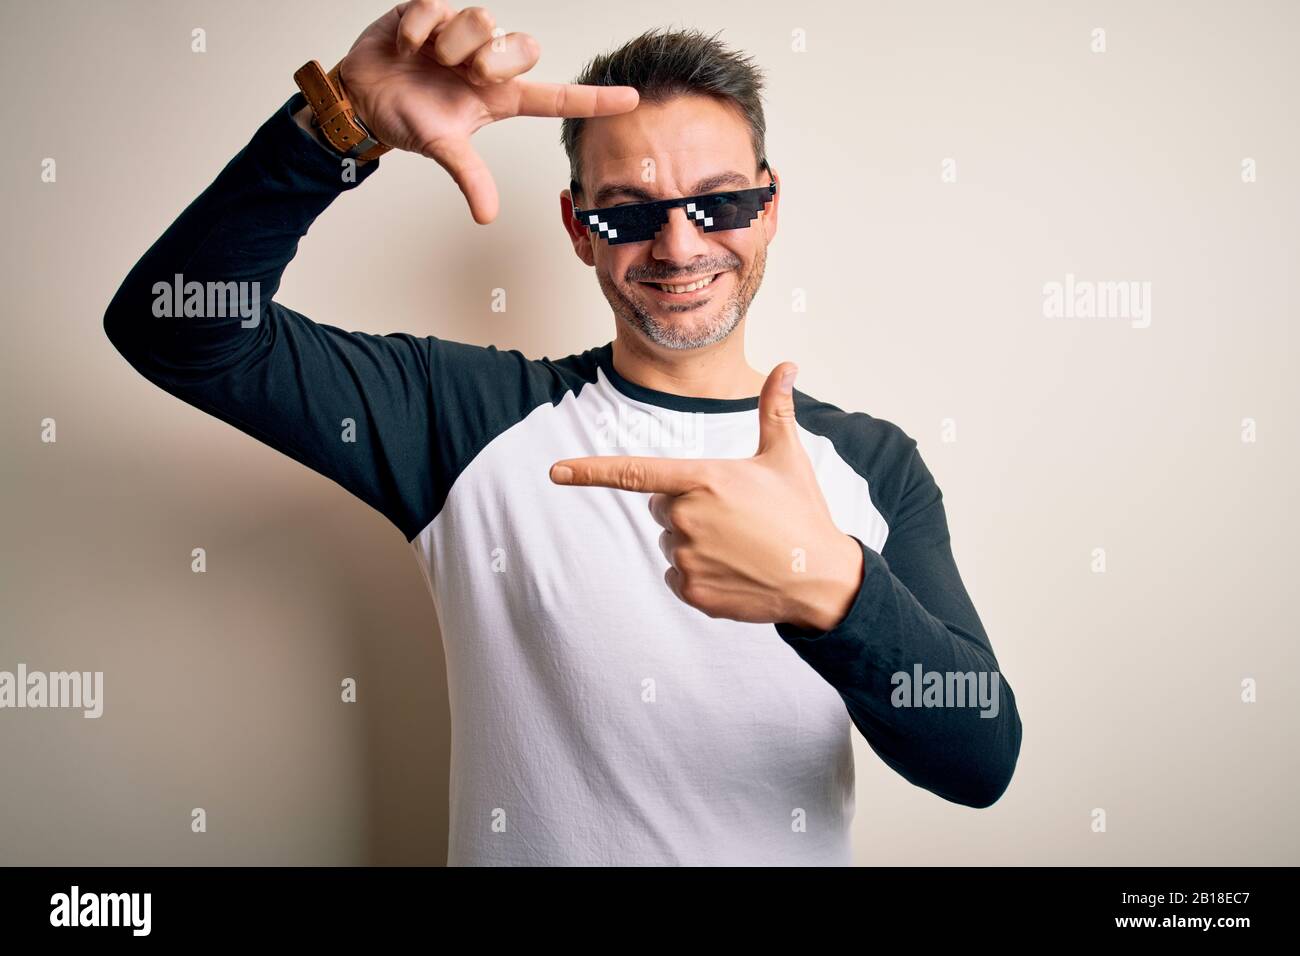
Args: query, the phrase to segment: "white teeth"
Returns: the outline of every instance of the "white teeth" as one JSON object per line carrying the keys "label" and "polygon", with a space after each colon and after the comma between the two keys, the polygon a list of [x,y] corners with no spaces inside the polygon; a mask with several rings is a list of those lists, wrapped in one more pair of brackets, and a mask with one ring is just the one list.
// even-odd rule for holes
{"label": "white teeth", "polygon": [[710,284],[717,276],[711,276],[688,285],[677,286],[673,286],[657,283],[655,284],[662,290],[673,293],[683,293],[697,290]]}

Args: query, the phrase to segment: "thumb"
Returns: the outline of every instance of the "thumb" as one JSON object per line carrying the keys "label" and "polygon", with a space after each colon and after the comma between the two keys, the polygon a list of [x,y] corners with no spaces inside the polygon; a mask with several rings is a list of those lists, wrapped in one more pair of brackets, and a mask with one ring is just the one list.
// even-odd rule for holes
{"label": "thumb", "polygon": [[792,362],[782,362],[775,367],[769,375],[761,391],[759,401],[759,435],[758,454],[773,452],[783,453],[792,450],[803,450],[798,437],[794,403],[793,384],[799,368]]}
{"label": "thumb", "polygon": [[440,164],[452,177],[468,201],[473,219],[480,224],[488,224],[494,220],[499,210],[499,198],[494,180],[486,164],[467,139],[449,139],[434,141],[422,152]]}

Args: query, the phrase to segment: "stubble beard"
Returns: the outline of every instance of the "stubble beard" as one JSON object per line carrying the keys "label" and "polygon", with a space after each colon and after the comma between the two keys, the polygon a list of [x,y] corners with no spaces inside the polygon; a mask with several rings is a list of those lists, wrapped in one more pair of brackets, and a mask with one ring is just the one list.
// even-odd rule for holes
{"label": "stubble beard", "polygon": [[761,244],[752,266],[721,307],[712,302],[705,306],[665,307],[664,318],[641,303],[629,297],[602,271],[597,270],[598,280],[604,294],[620,321],[659,346],[675,350],[697,349],[719,342],[732,333],[746,315],[749,307],[761,284],[765,269],[766,246]]}

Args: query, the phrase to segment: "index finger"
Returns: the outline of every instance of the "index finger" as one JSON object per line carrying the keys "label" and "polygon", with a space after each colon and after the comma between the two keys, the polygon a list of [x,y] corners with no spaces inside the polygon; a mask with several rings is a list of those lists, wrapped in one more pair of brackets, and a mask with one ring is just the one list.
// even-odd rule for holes
{"label": "index finger", "polygon": [[550,476],[553,483],[565,485],[599,486],[634,492],[655,492],[673,495],[683,494],[701,485],[702,464],[701,460],[626,456],[597,456],[558,461],[551,467]]}
{"label": "index finger", "polygon": [[632,86],[606,86],[522,81],[517,115],[545,117],[591,117],[622,113],[633,109],[639,104],[639,92]]}

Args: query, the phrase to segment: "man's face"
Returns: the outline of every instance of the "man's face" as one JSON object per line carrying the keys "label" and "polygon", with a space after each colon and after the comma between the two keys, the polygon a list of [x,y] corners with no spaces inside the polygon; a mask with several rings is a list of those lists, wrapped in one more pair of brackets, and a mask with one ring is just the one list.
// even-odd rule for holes
{"label": "man's face", "polygon": [[[778,194],[747,228],[707,232],[689,220],[684,207],[673,208],[655,239],[611,245],[574,221],[569,189],[561,194],[562,213],[578,256],[595,268],[599,283],[617,317],[644,340],[666,349],[697,349],[725,339],[743,319],[763,277],[767,244],[775,234]],[[588,120],[583,136],[584,181],[581,207],[596,208],[768,185],[767,171],[758,171],[747,125],[737,111],[710,97],[685,94],[662,104],[643,103],[628,113]],[[700,290],[678,293],[662,290],[657,283],[680,286],[713,276],[711,282]]]}

